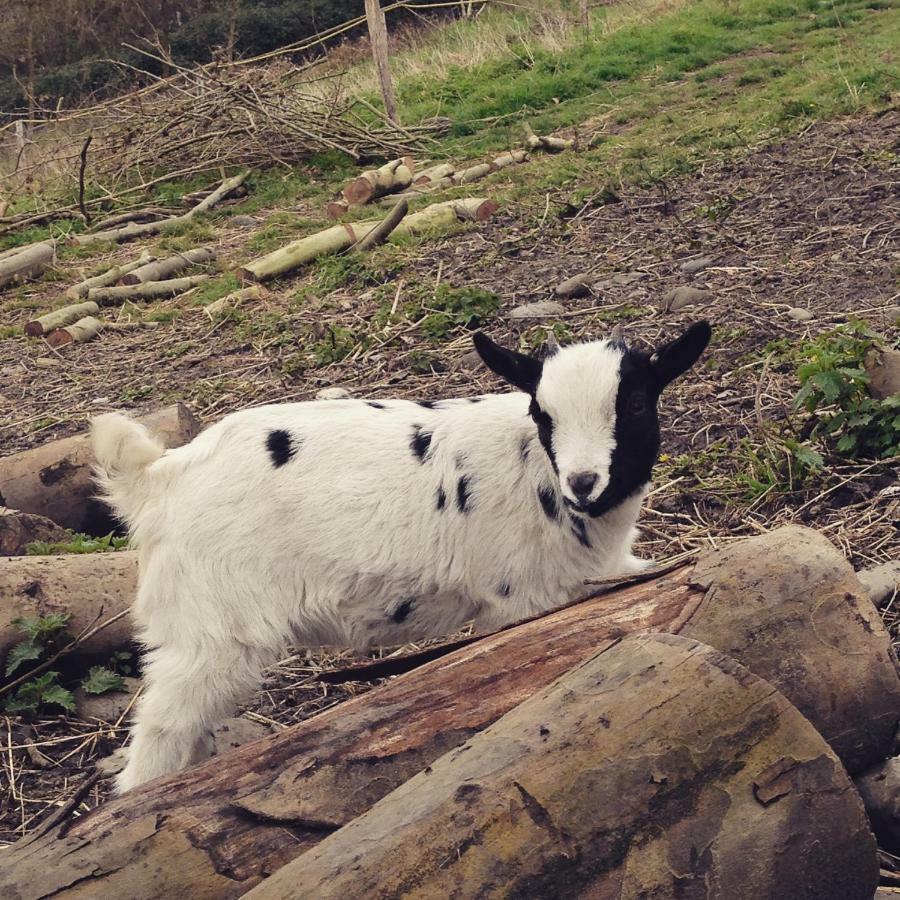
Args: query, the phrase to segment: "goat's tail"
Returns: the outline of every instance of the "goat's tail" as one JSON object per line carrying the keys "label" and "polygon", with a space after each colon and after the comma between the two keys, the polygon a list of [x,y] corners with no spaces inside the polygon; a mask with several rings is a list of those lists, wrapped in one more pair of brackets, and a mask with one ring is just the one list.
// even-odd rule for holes
{"label": "goat's tail", "polygon": [[131,527],[137,513],[148,495],[145,475],[148,468],[163,455],[165,449],[162,443],[148,431],[146,427],[121,413],[107,413],[91,419],[91,441],[96,462],[94,472],[101,496],[111,506],[118,517]]}

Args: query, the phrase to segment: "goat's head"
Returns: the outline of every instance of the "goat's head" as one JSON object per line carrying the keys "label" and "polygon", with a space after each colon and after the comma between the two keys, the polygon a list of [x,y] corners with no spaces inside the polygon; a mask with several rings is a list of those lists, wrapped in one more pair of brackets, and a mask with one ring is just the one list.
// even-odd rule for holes
{"label": "goat's head", "polygon": [[543,360],[504,349],[479,332],[474,337],[475,347],[486,365],[512,385],[531,396],[530,413],[537,426],[539,438],[557,474],[566,504],[575,512],[595,517],[612,509],[649,482],[659,449],[658,398],[665,387],[695,363],[709,342],[712,330],[706,321],[692,324],[679,338],[660,347],[652,354],[629,348],[618,331],[610,339],[550,349]]}

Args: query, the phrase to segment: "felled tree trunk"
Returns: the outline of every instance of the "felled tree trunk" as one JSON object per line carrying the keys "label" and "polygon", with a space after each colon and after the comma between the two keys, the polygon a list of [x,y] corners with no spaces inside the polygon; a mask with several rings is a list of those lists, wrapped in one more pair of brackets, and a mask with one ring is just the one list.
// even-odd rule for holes
{"label": "felled tree trunk", "polygon": [[[23,634],[10,623],[18,616],[45,616],[51,613],[70,613],[67,629],[74,637],[93,624],[99,624],[126,610],[133,603],[137,581],[137,554],[133,551],[118,551],[105,553],[10,557],[0,559],[0,658],[4,657],[11,647],[22,639]],[[87,640],[79,649],[89,653],[108,653],[125,645],[132,639],[132,624],[125,616]]]}
{"label": "felled tree trunk", "polygon": [[[43,515],[67,528],[99,535],[108,533],[116,524],[105,504],[93,499],[96,489],[91,476],[93,462],[88,432],[86,432],[0,458],[0,504],[27,512]],[[176,404],[138,419],[162,438],[167,447],[179,446],[191,440],[200,430],[199,422],[183,404]]]}
{"label": "felled tree trunk", "polygon": [[875,847],[860,800],[841,764],[815,730],[780,693],[720,652],[698,642],[670,635],[643,635],[609,642],[598,653],[406,782],[365,813],[280,870],[245,896],[258,900],[420,897],[488,898],[607,897],[714,897],[870,900],[879,879]]}
{"label": "felled tree trunk", "polygon": [[[244,280],[263,281],[286,273],[319,257],[345,250],[358,243],[381,224],[381,219],[356,223],[340,224],[293,242],[245,265],[236,270],[236,275]],[[445,228],[459,220],[482,221],[490,217],[498,207],[493,201],[483,198],[469,198],[434,204],[414,214],[406,216],[393,231],[393,235],[415,235],[434,229]]]}
{"label": "felled tree trunk", "polygon": [[209,248],[197,248],[154,262],[150,262],[127,273],[121,279],[122,285],[136,285],[144,283],[162,281],[191,266],[209,262],[215,259],[215,251]]}
{"label": "felled tree trunk", "polygon": [[65,295],[69,298],[75,300],[88,296],[89,291],[93,288],[105,287],[116,284],[126,274],[156,259],[146,249],[138,259],[125,264],[113,267],[104,273],[94,276],[68,288]]}
{"label": "felled tree trunk", "polygon": [[48,334],[46,339],[49,346],[57,348],[73,343],[85,343],[99,336],[104,327],[104,322],[93,316],[86,316],[73,323],[57,329]]}
{"label": "felled tree trunk", "polygon": [[28,544],[36,542],[56,542],[68,539],[68,533],[58,525],[45,517],[19,511],[0,506],[0,556],[15,556],[24,554]]}
{"label": "felled tree trunk", "polygon": [[[229,898],[239,896],[273,871],[362,814],[396,788],[594,653],[604,642],[637,632],[671,632],[703,640],[718,636],[725,651],[780,688],[845,755],[844,762],[863,766],[889,755],[900,704],[900,684],[881,621],[845,560],[823,537],[805,528],[791,527],[736,544],[677,571],[584,602],[484,638],[282,732],[190,770],[154,782],[113,801],[74,823],[62,837],[53,832],[8,851],[0,879],[0,895],[88,897],[96,896]],[[610,802],[623,803],[618,791]]]}
{"label": "felled tree trunk", "polygon": [[389,162],[377,169],[364,172],[343,188],[342,195],[349,205],[364,205],[381,196],[404,189],[412,183],[415,166],[413,158],[405,157]]}
{"label": "felled tree trunk", "polygon": [[137,284],[126,284],[102,288],[93,288],[87,293],[90,299],[102,306],[114,305],[124,300],[131,300],[138,299],[143,300],[177,296],[209,280],[211,276],[207,274],[194,275],[160,281],[149,281]]}
{"label": "felled tree trunk", "polygon": [[0,261],[0,289],[10,284],[24,281],[42,273],[48,266],[52,265],[55,258],[55,244],[51,240],[30,245],[18,251],[4,256]]}
{"label": "felled tree trunk", "polygon": [[84,316],[99,313],[99,308],[96,302],[88,301],[81,303],[65,306],[25,323],[25,334],[31,336],[41,336],[77,321]]}

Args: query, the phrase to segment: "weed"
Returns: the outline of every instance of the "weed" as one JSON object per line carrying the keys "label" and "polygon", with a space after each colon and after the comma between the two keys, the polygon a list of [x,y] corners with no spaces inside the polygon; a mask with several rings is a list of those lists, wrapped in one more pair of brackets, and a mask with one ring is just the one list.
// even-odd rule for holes
{"label": "weed", "polygon": [[425,375],[444,371],[444,366],[436,355],[426,351],[418,350],[414,350],[406,355],[406,363],[409,370],[417,374]]}
{"label": "weed", "polygon": [[436,290],[427,310],[428,314],[422,321],[420,326],[424,336],[431,341],[444,340],[455,327],[473,328],[479,326],[499,309],[502,301],[497,294],[477,287],[454,288],[443,283]]}
{"label": "weed", "polygon": [[241,282],[234,274],[228,273],[201,284],[195,289],[191,296],[192,304],[196,306],[205,306],[241,288]]}
{"label": "weed", "polygon": [[[128,403],[140,400],[150,396],[153,392],[153,385],[142,385],[123,389],[120,394],[120,401],[124,403]],[[162,321],[158,318],[150,318],[153,316],[163,315],[160,313],[152,313],[147,318],[154,321]]]}
{"label": "weed", "polygon": [[344,359],[353,351],[358,341],[357,337],[351,329],[337,325],[328,327],[326,334],[312,349],[313,357],[317,366],[326,366]]}
{"label": "weed", "polygon": [[94,537],[83,533],[71,532],[71,540],[60,542],[33,542],[26,545],[26,555],[38,556],[64,554],[80,554],[115,551],[126,548],[128,543],[127,537],[118,537],[112,532],[103,537]]}
{"label": "weed", "polygon": [[853,458],[888,458],[900,454],[900,395],[894,395],[883,400],[872,398],[867,390],[870,378],[865,369],[866,357],[875,347],[876,337],[865,323],[854,321],[822,335],[802,348],[804,360],[797,369],[801,387],[795,399],[795,406],[817,417],[811,434],[829,439],[837,451]]}

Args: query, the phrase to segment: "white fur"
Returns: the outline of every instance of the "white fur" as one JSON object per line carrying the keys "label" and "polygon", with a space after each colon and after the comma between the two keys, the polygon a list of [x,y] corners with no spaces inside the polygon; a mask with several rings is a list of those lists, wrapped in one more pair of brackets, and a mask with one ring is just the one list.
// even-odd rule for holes
{"label": "white fur", "polygon": [[[92,427],[104,494],[128,523],[140,561],[140,581],[134,616],[145,647],[145,692],[139,703],[128,764],[117,783],[120,791],[194,762],[207,752],[207,732],[258,684],[260,674],[289,640],[308,646],[390,644],[444,634],[474,618],[479,629],[490,629],[555,607],[583,593],[585,578],[635,571],[645,565],[630,554],[643,491],[598,519],[583,519],[591,549],[578,540],[559,495],[560,482],[537,438],[524,393],[485,396],[481,402],[445,401],[432,410],[407,401],[386,401],[383,411],[353,399],[267,406],[232,414],[183,447],[163,453],[142,427],[117,413],[97,418]],[[557,423],[554,441],[563,482],[568,472],[591,468],[601,474],[598,494],[609,477],[620,351],[601,341],[562,350],[546,364],[538,397]],[[265,442],[271,430],[285,430],[294,437],[296,454],[286,465],[274,467]],[[429,454],[420,462],[409,449],[415,424],[433,433]],[[536,496],[541,485],[555,490],[560,520],[550,520]],[[461,476],[470,478],[467,511],[457,508]],[[396,623],[391,615],[410,598],[414,603],[406,621]],[[445,509],[437,510],[438,488],[446,494]]]}

